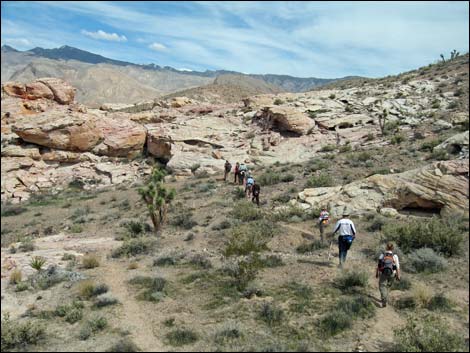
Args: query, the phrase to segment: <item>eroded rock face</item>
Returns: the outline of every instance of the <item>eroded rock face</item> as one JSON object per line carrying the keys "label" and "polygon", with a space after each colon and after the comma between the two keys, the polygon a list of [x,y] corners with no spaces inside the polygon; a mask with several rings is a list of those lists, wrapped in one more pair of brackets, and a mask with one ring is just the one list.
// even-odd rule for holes
{"label": "eroded rock face", "polygon": [[63,80],[56,78],[41,78],[33,82],[25,84],[14,82],[6,82],[2,87],[3,91],[9,96],[31,100],[41,99],[41,98],[54,100],[60,104],[69,104],[74,101],[75,93],[75,89]]}
{"label": "eroded rock face", "polygon": [[280,131],[285,131],[292,132],[299,135],[307,135],[315,126],[315,122],[304,113],[293,108],[285,107],[268,107],[263,109],[259,119],[259,121],[263,128],[268,129],[272,129]]}
{"label": "eroded rock face", "polygon": [[54,95],[54,100],[60,104],[69,104],[73,102],[75,97],[75,89],[70,85],[66,82],[60,79],[56,78],[41,78],[36,81],[47,86],[51,90]]}
{"label": "eroded rock face", "polygon": [[389,207],[399,210],[409,208],[431,210],[445,214],[449,213],[462,212],[469,209],[468,197],[469,193],[468,175],[469,171],[469,160],[452,160],[433,163],[424,167],[398,174],[386,175],[376,175],[342,186],[307,189],[297,195],[301,201],[315,207],[327,205],[334,216],[340,216],[345,206],[355,214],[361,214],[371,212],[376,212],[385,207]]}
{"label": "eroded rock face", "polygon": [[171,138],[165,130],[161,127],[150,126],[147,131],[147,150],[149,154],[157,158],[165,161],[169,161],[173,155],[172,152],[172,147]]}

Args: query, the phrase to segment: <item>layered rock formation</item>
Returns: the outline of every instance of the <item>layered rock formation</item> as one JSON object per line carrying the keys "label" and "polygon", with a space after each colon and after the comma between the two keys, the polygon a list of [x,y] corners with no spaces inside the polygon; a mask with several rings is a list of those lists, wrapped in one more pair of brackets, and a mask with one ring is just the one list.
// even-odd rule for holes
{"label": "layered rock formation", "polygon": [[324,205],[330,209],[333,216],[340,216],[346,206],[355,215],[379,211],[383,208],[392,208],[397,210],[410,209],[420,209],[431,212],[445,214],[453,214],[468,211],[469,205],[469,160],[452,160],[433,163],[424,167],[397,174],[387,175],[373,175],[363,180],[359,180],[343,186],[306,189],[298,195],[299,201],[312,207],[318,208]]}

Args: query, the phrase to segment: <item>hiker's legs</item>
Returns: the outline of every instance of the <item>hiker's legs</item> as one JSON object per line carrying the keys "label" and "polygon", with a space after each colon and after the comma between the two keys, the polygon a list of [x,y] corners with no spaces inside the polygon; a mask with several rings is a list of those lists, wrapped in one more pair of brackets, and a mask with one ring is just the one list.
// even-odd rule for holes
{"label": "hiker's legs", "polygon": [[253,195],[252,199],[253,203],[255,198],[256,200],[257,206],[259,206],[259,194],[255,195],[257,196]]}
{"label": "hiker's legs", "polygon": [[339,256],[339,261],[341,267],[346,260],[347,248],[343,239],[343,236],[339,236],[338,238]]}
{"label": "hiker's legs", "polygon": [[224,181],[226,181],[227,173],[225,170],[224,175]]}
{"label": "hiker's legs", "polygon": [[322,221],[320,221],[319,225],[320,233],[321,241],[323,244],[324,240],[324,225]]}
{"label": "hiker's legs", "polygon": [[382,273],[381,272],[379,279],[379,289],[381,296],[382,305],[386,305],[388,300],[388,297],[389,289],[393,283],[393,275],[389,275]]}

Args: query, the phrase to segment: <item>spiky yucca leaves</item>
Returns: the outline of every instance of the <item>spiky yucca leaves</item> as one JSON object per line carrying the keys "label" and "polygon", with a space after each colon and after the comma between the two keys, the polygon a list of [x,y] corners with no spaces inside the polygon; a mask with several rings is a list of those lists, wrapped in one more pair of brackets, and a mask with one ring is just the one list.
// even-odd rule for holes
{"label": "spiky yucca leaves", "polygon": [[168,190],[165,188],[164,183],[165,171],[158,167],[154,167],[150,179],[146,185],[139,189],[139,193],[147,205],[154,228],[154,232],[158,233],[167,219],[168,206],[175,197],[175,189]]}

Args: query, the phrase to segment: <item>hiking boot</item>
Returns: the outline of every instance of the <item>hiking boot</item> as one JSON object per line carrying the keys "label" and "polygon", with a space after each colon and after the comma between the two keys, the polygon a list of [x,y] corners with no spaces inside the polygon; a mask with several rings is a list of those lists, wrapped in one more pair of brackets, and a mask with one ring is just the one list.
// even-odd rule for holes
{"label": "hiking boot", "polygon": [[387,305],[386,301],[382,301],[382,308],[385,308]]}

